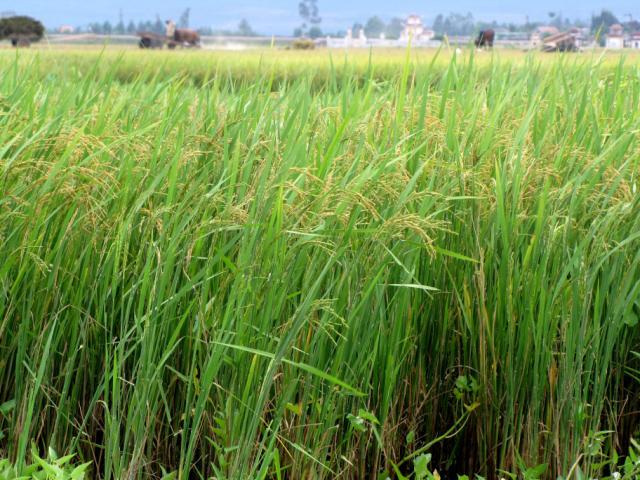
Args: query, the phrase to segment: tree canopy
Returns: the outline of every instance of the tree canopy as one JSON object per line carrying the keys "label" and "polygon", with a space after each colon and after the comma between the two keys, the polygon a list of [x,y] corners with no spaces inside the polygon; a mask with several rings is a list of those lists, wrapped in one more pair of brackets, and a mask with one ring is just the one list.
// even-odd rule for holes
{"label": "tree canopy", "polygon": [[404,23],[403,19],[397,17],[393,17],[386,26],[385,33],[386,37],[391,39],[395,39],[399,38],[401,34],[404,29]]}
{"label": "tree canopy", "polygon": [[386,26],[383,20],[379,16],[374,16],[369,19],[366,24],[364,28],[365,33],[367,37],[371,38],[375,38],[380,37],[381,34],[385,33]]}
{"label": "tree canopy", "polygon": [[302,24],[301,27],[297,28],[295,34],[297,36],[303,36],[310,35],[313,33],[320,37],[322,33],[319,27],[322,21],[319,13],[318,0],[301,0],[298,6],[299,14],[302,20]]}
{"label": "tree canopy", "polygon": [[242,19],[239,24],[238,27],[238,34],[242,36],[254,36],[257,34],[256,33],[246,19]]}
{"label": "tree canopy", "polygon": [[0,19],[0,40],[7,39],[12,39],[24,38],[33,41],[40,40],[44,34],[44,27],[42,23],[30,17],[24,16],[16,16],[14,17]]}
{"label": "tree canopy", "polygon": [[608,29],[613,25],[621,22],[618,19],[611,11],[607,10],[602,10],[600,14],[592,17],[591,27],[592,33],[602,33],[606,34]]}
{"label": "tree canopy", "polygon": [[180,17],[178,24],[179,29],[180,28],[185,28],[185,29],[190,27],[190,8],[186,8]]}

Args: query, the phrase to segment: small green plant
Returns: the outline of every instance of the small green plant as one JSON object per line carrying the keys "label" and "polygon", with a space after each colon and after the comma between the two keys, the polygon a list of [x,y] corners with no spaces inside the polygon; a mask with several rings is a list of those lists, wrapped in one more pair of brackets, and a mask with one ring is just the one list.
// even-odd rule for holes
{"label": "small green plant", "polygon": [[0,480],[84,480],[91,464],[88,463],[76,466],[71,465],[74,455],[59,457],[53,449],[49,449],[48,454],[46,458],[40,458],[36,451],[32,450],[33,463],[21,469],[20,471],[7,460],[0,460]]}
{"label": "small green plant", "polygon": [[582,480],[586,480],[590,477],[585,472],[581,465],[592,463],[594,469],[600,471],[608,471],[610,475],[602,478],[605,480],[636,480],[640,475],[640,445],[633,437],[630,441],[631,444],[627,453],[622,457],[614,450],[610,455],[604,454],[603,447],[608,432],[597,432],[586,439],[584,443],[584,452],[578,458],[566,476],[558,476],[559,480],[569,480],[573,479]]}
{"label": "small green plant", "polygon": [[460,375],[457,379],[455,383],[455,387],[453,392],[456,399],[461,401],[468,400],[470,396],[474,402],[476,400],[475,396],[480,388],[476,380],[473,376],[469,377],[465,375]]}

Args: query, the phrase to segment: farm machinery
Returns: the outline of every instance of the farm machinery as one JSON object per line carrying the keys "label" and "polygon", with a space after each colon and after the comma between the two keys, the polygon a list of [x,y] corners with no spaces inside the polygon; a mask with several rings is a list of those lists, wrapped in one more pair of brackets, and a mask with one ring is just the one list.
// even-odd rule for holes
{"label": "farm machinery", "polygon": [[166,46],[170,50],[176,49],[177,47],[188,48],[201,48],[201,40],[199,34],[192,30],[182,29],[178,29],[172,37],[158,34],[154,32],[138,32],[139,42],[139,47],[142,49],[162,49]]}
{"label": "farm machinery", "polygon": [[542,50],[546,52],[575,52],[579,50],[579,46],[576,32],[572,31],[567,31],[552,35],[543,39]]}

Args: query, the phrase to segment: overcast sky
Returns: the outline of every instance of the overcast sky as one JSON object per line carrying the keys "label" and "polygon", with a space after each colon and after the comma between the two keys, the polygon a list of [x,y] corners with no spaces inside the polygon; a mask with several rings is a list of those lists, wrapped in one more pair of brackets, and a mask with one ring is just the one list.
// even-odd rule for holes
{"label": "overcast sky", "polygon": [[[188,0],[182,1],[148,0],[0,0],[0,12],[9,10],[39,18],[50,28],[63,24],[84,25],[90,22],[107,20],[118,22],[118,12],[122,10],[125,21],[155,19],[156,13],[163,19],[172,18],[177,19],[185,8],[191,7],[191,22],[193,26],[210,26],[216,28],[234,28],[242,18],[246,18],[257,31],[267,34],[289,34],[300,22],[297,16],[297,0]],[[640,20],[640,0],[468,0],[318,0],[325,30],[347,29],[354,21],[362,21],[375,14],[387,18],[415,13],[422,15],[426,22],[430,22],[439,13],[457,12],[462,13],[471,11],[477,19],[522,22],[528,16],[533,20],[544,20],[550,10],[562,13],[565,17],[586,19],[604,7],[610,9],[622,19],[628,19],[627,13]]]}

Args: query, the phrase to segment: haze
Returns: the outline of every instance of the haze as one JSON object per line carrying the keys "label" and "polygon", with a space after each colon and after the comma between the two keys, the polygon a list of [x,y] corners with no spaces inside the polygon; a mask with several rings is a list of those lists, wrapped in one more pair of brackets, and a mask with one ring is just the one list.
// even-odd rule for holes
{"label": "haze", "polygon": [[[257,32],[268,34],[290,34],[299,23],[296,0],[274,0],[270,1],[248,0],[233,1],[207,0],[191,0],[184,2],[141,0],[134,2],[95,0],[89,2],[82,0],[53,1],[49,0],[23,0],[17,3],[0,7],[0,10],[10,10],[40,18],[49,28],[64,24],[80,26],[96,21],[117,21],[121,9],[125,21],[155,19],[156,15],[162,18],[177,18],[186,7],[191,7],[191,22],[194,27],[209,26],[216,28],[229,28],[237,25],[240,19],[246,18]],[[347,2],[339,0],[319,0],[323,21],[322,28],[327,31],[346,28],[356,21],[363,21],[374,14],[387,18],[398,16],[403,17],[410,13],[418,13],[429,23],[438,13],[461,12],[472,12],[477,19],[505,22],[523,22],[528,15],[531,20],[545,20],[549,11],[559,12],[570,18],[589,19],[592,14],[600,11],[603,7],[611,10],[620,18],[640,18],[640,2],[636,0],[619,0],[612,2],[605,0],[562,1],[540,0],[533,2],[524,2],[516,0],[488,0],[481,2],[470,0],[452,2],[444,0],[423,1],[417,0],[407,0],[396,2],[377,0],[354,0]]]}

